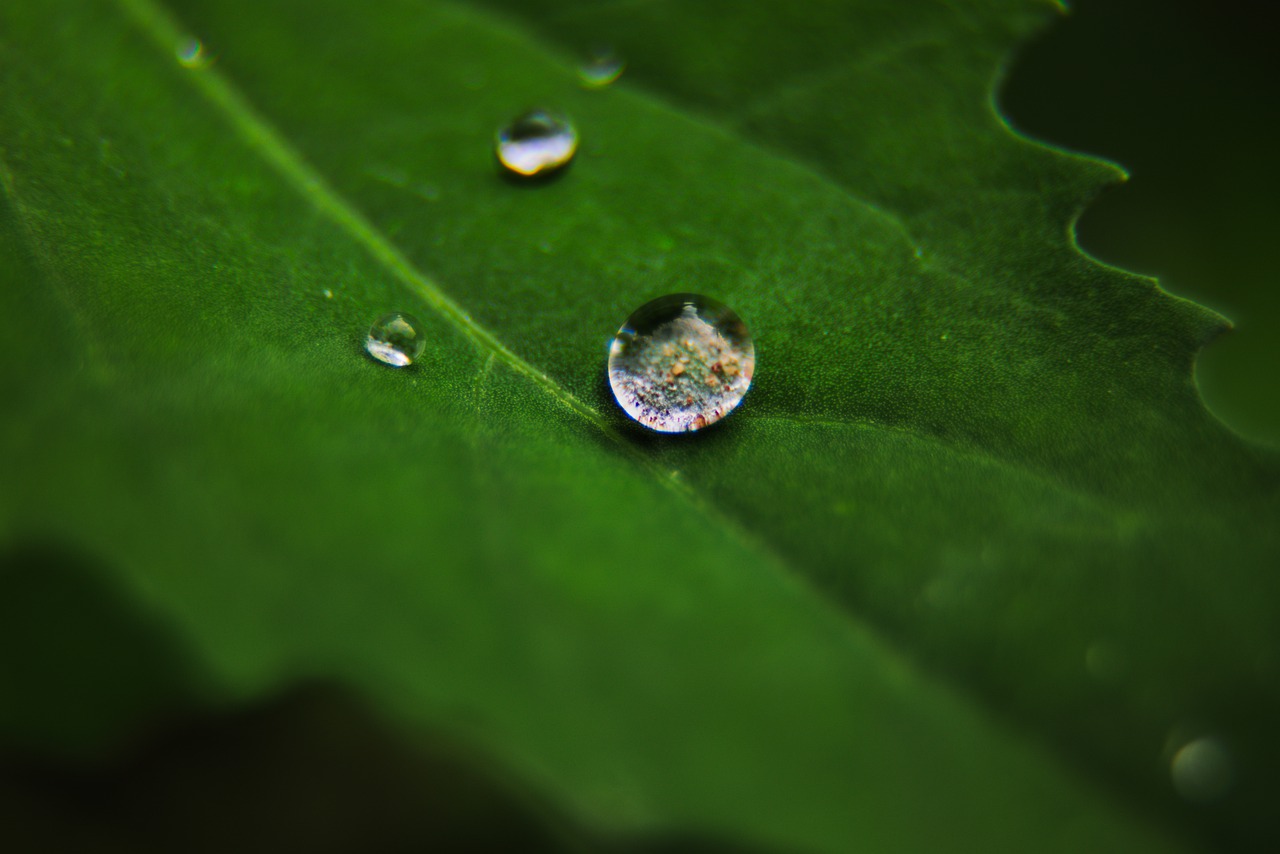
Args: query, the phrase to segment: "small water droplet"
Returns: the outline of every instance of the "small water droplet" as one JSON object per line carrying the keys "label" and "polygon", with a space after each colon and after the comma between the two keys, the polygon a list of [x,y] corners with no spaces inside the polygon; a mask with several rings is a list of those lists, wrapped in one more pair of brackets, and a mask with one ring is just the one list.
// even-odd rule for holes
{"label": "small water droplet", "polygon": [[1218,800],[1228,792],[1234,780],[1233,762],[1229,753],[1217,738],[1206,736],[1189,741],[1174,754],[1171,764],[1171,774],[1173,785],[1185,800],[1202,803]]}
{"label": "small water droplet", "polygon": [[598,89],[606,87],[618,79],[625,69],[626,65],[624,60],[609,46],[596,46],[579,68],[578,73],[581,84],[587,89]]}
{"label": "small water droplet", "polygon": [[325,299],[333,299],[333,293],[331,289],[326,288],[323,292]]}
{"label": "small water droplet", "polygon": [[176,47],[175,52],[178,62],[184,67],[192,69],[199,69],[208,67],[214,59],[199,39],[191,38],[181,41]]}
{"label": "small water droplet", "polygon": [[497,156],[504,167],[517,175],[532,176],[551,172],[569,164],[578,148],[578,132],[568,119],[556,113],[544,110],[532,110],[519,116],[498,132],[496,142]]}
{"label": "small water droplet", "polygon": [[422,324],[410,315],[396,312],[386,315],[373,324],[369,331],[365,346],[371,356],[382,363],[397,367],[409,366],[420,357],[425,347]]}
{"label": "small water droplet", "polygon": [[653,300],[633,312],[611,343],[608,367],[611,386],[618,403],[630,417],[657,432],[695,431],[718,421],[738,406],[751,384],[755,363],[753,342],[748,328],[733,310],[715,300],[694,294],[673,294]]}

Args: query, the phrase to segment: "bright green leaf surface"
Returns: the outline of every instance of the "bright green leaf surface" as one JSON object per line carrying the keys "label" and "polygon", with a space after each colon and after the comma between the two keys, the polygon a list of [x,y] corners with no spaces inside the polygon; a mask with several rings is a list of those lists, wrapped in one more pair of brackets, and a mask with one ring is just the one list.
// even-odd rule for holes
{"label": "bright green leaf surface", "polygon": [[[1204,413],[1191,382],[1191,359],[1222,320],[1075,252],[1068,223],[1115,169],[1019,141],[995,117],[990,96],[1000,62],[1053,9],[1040,3],[494,3],[490,4],[180,1],[52,2],[0,9],[3,301],[0,532],[9,545],[51,540],[95,557],[105,581],[179,636],[208,697],[252,699],[304,675],[346,681],[410,726],[454,731],[591,824],[609,830],[683,826],[782,849],[847,850],[1162,850],[1197,823],[1234,842],[1268,834],[1278,706],[1277,459],[1238,440]],[[739,414],[705,435],[656,441],[625,424],[603,384],[604,344],[633,307],[676,289],[706,292],[736,307],[757,334],[758,379]],[[573,115],[584,137],[579,161],[558,181],[523,188],[496,176],[492,130],[524,107],[545,102]],[[1237,784],[1224,800],[1183,817],[1168,780],[1169,750],[1202,733],[1228,746]],[[49,745],[97,738],[94,714],[41,716],[39,692],[7,691],[0,736]],[[425,320],[429,345],[419,366],[393,372],[360,353],[366,324],[395,308]],[[631,63],[622,83],[601,93],[576,86],[572,53],[598,40],[616,43]],[[184,68],[174,51],[192,33],[205,40],[213,65]]]}

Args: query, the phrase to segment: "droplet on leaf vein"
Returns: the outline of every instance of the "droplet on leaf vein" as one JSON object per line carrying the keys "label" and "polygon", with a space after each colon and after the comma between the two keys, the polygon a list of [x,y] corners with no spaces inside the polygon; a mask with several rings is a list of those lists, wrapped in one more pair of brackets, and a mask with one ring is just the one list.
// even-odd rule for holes
{"label": "droplet on leaf vein", "polygon": [[672,294],[647,303],[631,314],[610,345],[609,378],[616,401],[631,418],[658,432],[685,432],[699,430],[721,419],[738,406],[750,386],[755,366],[753,339],[742,320],[730,308],[710,298],[691,294]]}
{"label": "droplet on leaf vein", "polygon": [[378,361],[394,367],[404,367],[410,365],[420,357],[425,347],[422,324],[410,315],[398,312],[385,315],[372,325],[368,333],[365,345],[367,352]]}

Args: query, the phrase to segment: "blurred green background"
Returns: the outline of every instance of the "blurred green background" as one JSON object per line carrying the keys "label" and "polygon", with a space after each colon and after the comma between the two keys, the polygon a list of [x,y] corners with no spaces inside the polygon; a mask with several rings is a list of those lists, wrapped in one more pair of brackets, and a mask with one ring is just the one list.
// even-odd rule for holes
{"label": "blurred green background", "polygon": [[1277,166],[1276,135],[1280,128],[1280,55],[1275,46],[1280,20],[1275,3],[1258,0],[1077,0],[1068,17],[1026,46],[1011,68],[1000,103],[1014,125],[1029,135],[1070,149],[1111,159],[1130,171],[1130,181],[1103,194],[1082,217],[1077,231],[1082,248],[1107,262],[1160,278],[1164,289],[1212,307],[1234,322],[1236,329],[1203,351],[1197,365],[1197,378],[1208,406],[1243,435],[1273,444],[1280,442],[1280,299],[1273,260],[1280,223],[1280,170]]}

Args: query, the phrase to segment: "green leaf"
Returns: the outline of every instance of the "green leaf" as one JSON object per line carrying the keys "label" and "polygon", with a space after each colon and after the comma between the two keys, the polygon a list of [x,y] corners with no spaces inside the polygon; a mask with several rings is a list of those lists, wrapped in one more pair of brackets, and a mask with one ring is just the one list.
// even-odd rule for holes
{"label": "green leaf", "polygon": [[[308,677],[346,683],[406,728],[451,732],[587,824],[613,833],[681,827],[784,850],[1170,850],[1189,828],[1231,843],[1268,838],[1277,760],[1277,457],[1236,439],[1203,411],[1190,373],[1194,354],[1223,320],[1076,251],[1069,223],[1117,169],[1019,140],[992,109],[992,87],[1007,53],[1053,9],[1029,0],[950,3],[491,3],[179,1],[53,2],[0,8],[3,303],[0,534],[12,549],[46,541],[91,557],[95,581],[190,650],[173,697],[252,701]],[[705,435],[653,439],[625,422],[603,383],[604,344],[631,309],[664,292],[703,291],[735,307],[757,334],[756,385],[737,414]],[[574,116],[584,139],[578,162],[557,181],[520,187],[496,175],[491,133],[521,109],[546,102]],[[45,746],[101,740],[91,679],[79,715],[41,716],[44,691],[0,690],[0,739]],[[1189,815],[1168,782],[1171,752],[1202,735],[1227,751],[1235,788]],[[359,345],[370,321],[395,308],[423,318],[429,346],[417,366],[396,372],[365,359]],[[616,43],[630,64],[622,82],[600,93],[577,87],[572,54],[597,40]],[[47,641],[28,622],[7,632],[10,659]],[[165,693],[145,684],[112,708],[130,709]],[[91,644],[76,624],[48,629]],[[206,53],[179,61],[192,36]]]}

